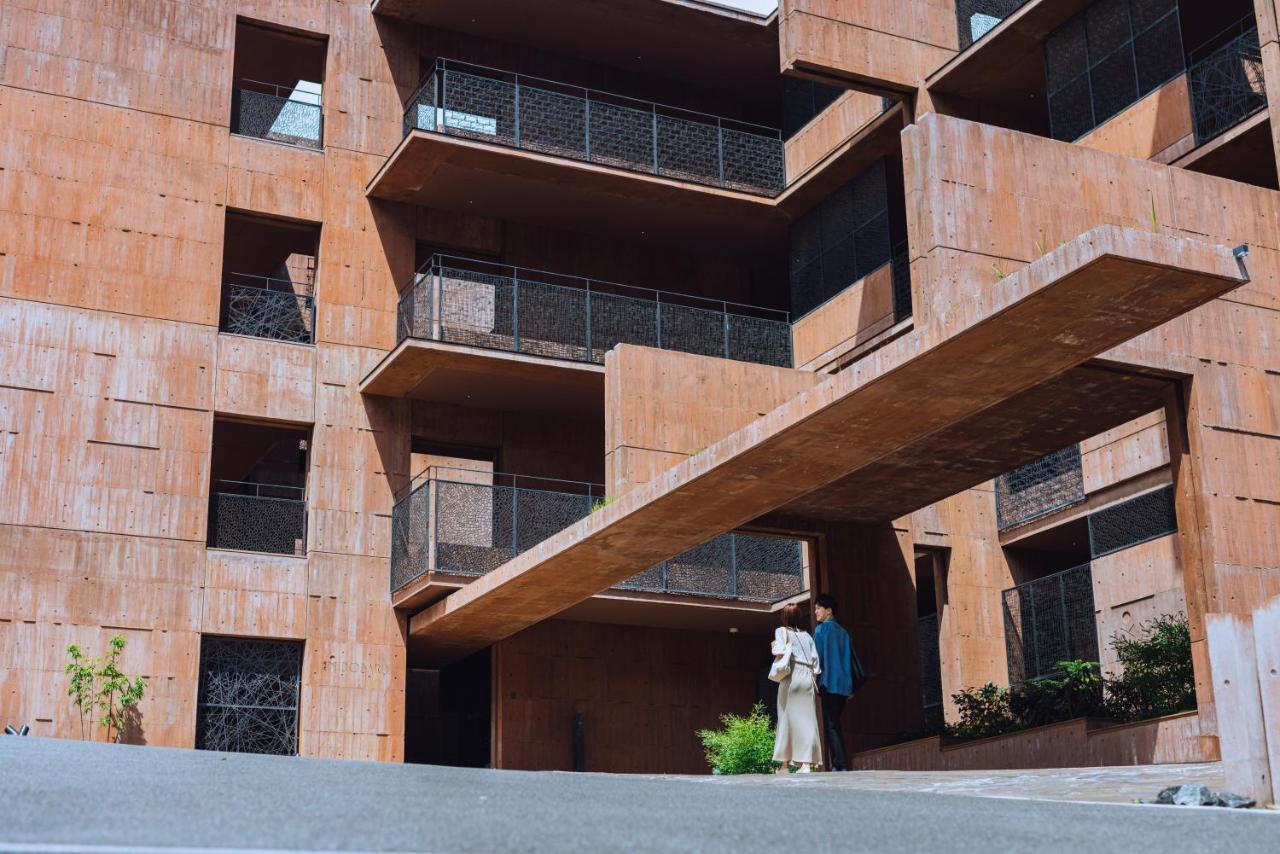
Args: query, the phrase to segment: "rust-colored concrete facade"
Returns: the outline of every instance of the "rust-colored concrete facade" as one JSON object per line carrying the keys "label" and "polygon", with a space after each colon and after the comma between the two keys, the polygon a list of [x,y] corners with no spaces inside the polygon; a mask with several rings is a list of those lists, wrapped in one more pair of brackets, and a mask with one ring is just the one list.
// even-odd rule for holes
{"label": "rust-colored concrete facade", "polygon": [[[123,669],[150,679],[130,740],[149,744],[525,768],[696,773],[705,768],[694,732],[769,696],[767,639],[781,603],[831,591],[872,675],[843,722],[865,768],[1062,762],[1077,749],[1105,761],[1186,761],[1223,754],[1205,618],[1251,612],[1280,591],[1280,141],[1280,60],[1274,3],[1167,0],[1154,24],[1122,1],[786,0],[767,18],[689,0],[454,4],[420,0],[0,1],[0,719],[69,738],[80,728],[62,671],[69,642],[97,651],[116,633],[128,639]],[[1102,735],[1082,726],[942,760],[931,742],[888,748],[953,716],[955,690],[1032,676],[1015,596],[1080,577],[1095,655],[1113,669],[1109,639],[1161,614],[1186,612],[1193,630],[1199,713]],[[1057,46],[1077,24],[1100,38],[1121,10],[1130,53],[1137,37],[1159,56],[1125,96],[1110,93],[1103,64],[1084,68],[1092,87],[1071,113]],[[236,717],[269,682],[282,715],[258,729]]]}

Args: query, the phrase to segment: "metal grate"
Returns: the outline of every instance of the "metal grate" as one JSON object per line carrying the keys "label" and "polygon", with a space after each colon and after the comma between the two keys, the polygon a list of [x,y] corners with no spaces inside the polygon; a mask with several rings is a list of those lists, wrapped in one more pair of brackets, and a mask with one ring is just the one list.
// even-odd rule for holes
{"label": "metal grate", "polygon": [[802,78],[786,76],[783,79],[783,129],[784,137],[789,139],[832,104],[845,90],[840,87],[833,86]]}
{"label": "metal grate", "polygon": [[222,292],[219,329],[223,332],[297,343],[313,344],[315,327],[315,302],[309,287],[289,280],[233,273],[225,275]]}
{"label": "metal grate", "polygon": [[1098,661],[1098,644],[1090,564],[1085,564],[1004,590],[1002,595],[1006,646],[1010,685],[1060,672],[1058,662],[1077,660]]}
{"label": "metal grate", "polygon": [[863,277],[892,260],[888,195],[887,162],[881,158],[814,208],[796,220],[791,227],[789,270],[792,314],[797,317],[815,308]]}
{"label": "metal grate", "polygon": [[1267,106],[1262,60],[1257,27],[1253,26],[1189,67],[1188,74],[1196,141],[1197,145],[1206,143]]}
{"label": "metal grate", "polygon": [[306,550],[306,504],[303,488],[297,487],[220,480],[215,482],[211,498],[209,529],[209,545],[216,548],[302,556]]}
{"label": "metal grate", "polygon": [[289,87],[249,80],[240,80],[240,87],[233,90],[231,131],[236,134],[319,150],[322,146],[323,112],[319,95]]}
{"label": "metal grate", "polygon": [[[396,591],[428,571],[473,575],[488,573],[590,514],[603,495],[601,486],[582,483],[493,475],[495,483],[477,483],[478,473],[432,466],[392,508],[391,590]],[[801,593],[806,589],[804,543],[798,539],[729,532],[649,569],[616,586],[621,589],[775,602]],[[533,486],[557,484],[575,491],[554,491]]]}
{"label": "metal grate", "polygon": [[1029,1],[1027,0],[956,0],[956,10],[959,46],[960,50],[964,50],[980,39],[1007,17]]}
{"label": "metal grate", "polygon": [[1173,487],[1169,486],[1136,497],[1089,515],[1088,521],[1091,557],[1097,558],[1177,531]]}
{"label": "metal grate", "polygon": [[787,312],[659,291],[451,256],[435,255],[420,269],[400,299],[397,318],[398,341],[410,337],[574,361],[603,363],[606,352],[619,342],[784,367],[791,367],[791,329]]}
{"label": "metal grate", "polygon": [[894,248],[891,260],[892,266],[892,300],[895,324],[900,322],[911,316],[913,312],[911,285],[910,258],[907,244],[903,242]]}
{"label": "metal grate", "polygon": [[1002,530],[1034,520],[1081,501],[1086,497],[1083,482],[1080,447],[1076,443],[1004,474],[995,479],[995,497],[998,529]]}
{"label": "metal grate", "polygon": [[302,645],[298,643],[205,636],[201,639],[196,741],[196,749],[295,756],[297,749],[299,700]]}
{"label": "metal grate", "polygon": [[940,664],[939,629],[938,614],[933,614],[918,618],[917,626],[918,642],[918,656],[921,685],[922,703],[927,731],[932,731],[940,727],[943,721],[943,691]]}
{"label": "metal grate", "polygon": [[1072,142],[1180,73],[1185,67],[1177,0],[1100,0],[1049,34],[1045,42],[1046,84],[1051,137]]}
{"label": "metal grate", "polygon": [[439,59],[405,108],[404,133],[417,129],[462,137],[761,195],[775,196],[785,186],[783,146],[780,130],[453,60]]}

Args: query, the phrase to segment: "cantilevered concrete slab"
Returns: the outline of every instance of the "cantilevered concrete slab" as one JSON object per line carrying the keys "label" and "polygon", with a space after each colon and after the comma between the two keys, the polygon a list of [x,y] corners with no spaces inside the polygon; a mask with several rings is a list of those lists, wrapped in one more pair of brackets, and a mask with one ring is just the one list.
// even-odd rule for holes
{"label": "cantilevered concrete slab", "polygon": [[771,198],[428,131],[414,130],[399,144],[366,189],[370,197],[477,215],[484,215],[636,241],[721,249],[751,256],[785,249],[787,219]]}
{"label": "cantilevered concrete slab", "polygon": [[1096,355],[1176,317],[1248,280],[1228,247],[1111,226],[1095,228],[981,292],[958,311],[897,340],[601,510],[411,618],[410,633],[443,661],[464,655],[554,615],[647,567],[827,485],[911,453],[918,442],[1051,380]]}
{"label": "cantilevered concrete slab", "polygon": [[603,409],[604,367],[598,364],[542,357],[408,337],[379,362],[360,384],[361,393],[394,397],[402,397],[515,411],[565,413],[598,419]]}

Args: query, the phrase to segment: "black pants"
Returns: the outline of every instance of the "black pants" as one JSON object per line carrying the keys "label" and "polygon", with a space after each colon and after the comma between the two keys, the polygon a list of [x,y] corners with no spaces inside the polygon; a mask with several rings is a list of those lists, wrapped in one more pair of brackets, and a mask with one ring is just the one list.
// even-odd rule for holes
{"label": "black pants", "polygon": [[831,769],[835,771],[846,771],[848,768],[841,727],[841,718],[848,698],[822,690],[820,696],[826,737],[831,759]]}

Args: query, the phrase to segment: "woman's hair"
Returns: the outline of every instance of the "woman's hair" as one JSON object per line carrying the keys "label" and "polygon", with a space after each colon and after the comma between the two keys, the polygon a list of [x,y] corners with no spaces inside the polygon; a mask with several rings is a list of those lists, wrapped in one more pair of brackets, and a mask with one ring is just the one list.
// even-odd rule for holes
{"label": "woman's hair", "polygon": [[781,611],[781,626],[800,631],[807,631],[809,627],[808,611],[797,603],[788,603]]}

